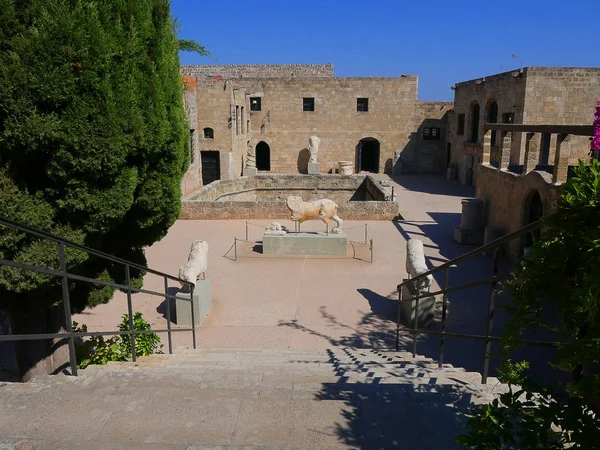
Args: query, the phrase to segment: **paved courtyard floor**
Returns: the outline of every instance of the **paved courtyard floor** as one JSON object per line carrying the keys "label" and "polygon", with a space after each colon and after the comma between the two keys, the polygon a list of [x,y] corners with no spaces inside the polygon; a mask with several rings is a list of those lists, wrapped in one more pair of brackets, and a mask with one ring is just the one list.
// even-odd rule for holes
{"label": "paved courtyard floor", "polygon": [[[204,323],[196,329],[198,347],[319,349],[337,346],[392,348],[395,344],[397,284],[405,278],[406,239],[417,238],[423,241],[428,264],[434,267],[475,248],[456,244],[452,238],[453,229],[460,224],[461,200],[474,196],[474,189],[436,175],[403,175],[392,180],[386,175],[375,176],[393,182],[399,206],[399,219],[392,221],[345,221],[344,226],[350,241],[347,258],[299,257],[278,257],[262,255],[256,245],[270,220],[249,220],[249,242],[238,241],[237,260],[234,260],[233,238],[245,239],[246,221],[177,221],[161,241],[148,248],[146,253],[149,267],[176,275],[179,267],[185,263],[192,240],[201,239],[209,242],[208,277],[212,284],[212,307]],[[484,334],[487,316],[488,286],[483,286],[449,295],[447,331]],[[73,319],[87,325],[90,331],[115,329],[127,307],[125,294],[118,292],[110,303],[88,310]],[[482,371],[483,345],[481,341],[447,339],[444,361],[474,371]],[[133,297],[134,311],[140,311],[153,327],[166,328],[164,299],[137,293]],[[450,271],[450,286],[490,276],[491,257],[481,256]],[[437,359],[439,338],[421,336],[417,352]],[[164,291],[164,280],[150,275],[145,278],[145,288]],[[191,333],[174,333],[174,347],[191,345]],[[319,220],[302,224],[303,231],[324,231],[325,226]],[[364,244],[365,222],[374,244],[372,264],[369,246]],[[495,320],[496,333],[503,321],[502,312],[497,312]],[[411,338],[405,334],[401,340],[403,348],[410,348]],[[293,222],[280,221],[293,230]],[[172,293],[179,287],[171,284]],[[166,335],[161,339],[166,348]],[[436,278],[437,286],[444,281]]]}

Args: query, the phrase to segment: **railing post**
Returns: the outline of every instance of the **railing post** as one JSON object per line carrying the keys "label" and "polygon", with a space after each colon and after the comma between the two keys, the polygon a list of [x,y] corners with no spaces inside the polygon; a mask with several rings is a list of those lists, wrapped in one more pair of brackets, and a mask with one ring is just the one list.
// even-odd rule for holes
{"label": "railing post", "polygon": [[561,184],[566,182],[568,177],[568,167],[570,155],[570,148],[569,135],[561,134],[557,136],[552,182],[554,184]]}
{"label": "railing post", "polygon": [[[69,291],[67,270],[64,243],[59,241],[58,245],[59,255],[59,262],[60,270],[62,273],[62,279],[61,281],[64,316],[65,320],[65,326],[68,333],[72,333],[72,318],[71,313]],[[69,353],[69,357],[72,374],[73,376],[77,376],[77,365],[75,347],[74,337],[72,336],[68,338]]]}
{"label": "railing post", "polygon": [[[125,274],[127,286],[127,300],[129,320],[129,327],[130,331],[134,331],[134,323],[132,303],[131,281],[130,276],[130,268],[128,264],[125,267]],[[132,354],[132,361],[136,362],[137,357],[135,343],[136,337],[134,334],[130,334],[129,336]]]}
{"label": "railing post", "polygon": [[512,133],[510,132],[502,131],[500,136],[499,167],[500,170],[508,170],[510,163],[510,155],[512,144]]}
{"label": "railing post", "polygon": [[190,293],[191,303],[191,313],[192,333],[193,349],[196,349],[196,336],[195,323],[194,302],[194,291],[195,285],[191,283],[190,287],[191,295]]}
{"label": "railing post", "polygon": [[491,152],[491,147],[492,143],[491,136],[492,133],[491,130],[484,130],[484,135],[482,140],[483,144],[482,151],[482,158],[481,163],[484,164],[490,164]]}
{"label": "railing post", "polygon": [[403,290],[401,286],[398,290],[398,295],[397,314],[396,335],[396,344],[395,348],[397,353],[399,350],[399,342],[400,326],[401,310],[401,306],[403,299]]}
{"label": "railing post", "polygon": [[444,269],[444,289],[442,305],[441,333],[440,337],[439,360],[439,368],[442,368],[444,356],[445,332],[447,307],[448,293],[446,292],[449,286],[449,268]]}
{"label": "railing post", "polygon": [[540,149],[541,141],[539,133],[528,132],[526,134],[525,153],[524,166],[522,176],[534,170],[539,163]]}
{"label": "railing post", "polygon": [[491,342],[490,338],[493,325],[493,321],[495,306],[495,297],[497,282],[497,277],[499,261],[499,247],[494,248],[492,271],[492,280],[490,283],[488,310],[488,317],[485,336],[484,361],[484,365],[482,377],[482,384],[486,384],[489,370],[489,362],[491,347]]}
{"label": "railing post", "polygon": [[417,288],[416,290],[417,294],[415,298],[414,299],[416,303],[415,306],[414,320],[413,327],[413,347],[412,354],[414,359],[416,357],[417,341],[418,318],[420,294],[421,294],[420,290]]}
{"label": "railing post", "polygon": [[172,338],[171,325],[170,302],[170,296],[168,290],[168,278],[164,275],[164,287],[165,291],[166,309],[167,322],[168,344],[168,348],[169,354],[172,354]]}

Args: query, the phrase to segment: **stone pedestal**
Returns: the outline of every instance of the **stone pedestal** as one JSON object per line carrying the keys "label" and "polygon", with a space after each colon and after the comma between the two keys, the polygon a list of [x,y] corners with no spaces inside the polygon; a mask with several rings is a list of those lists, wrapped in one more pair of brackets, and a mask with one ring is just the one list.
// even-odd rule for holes
{"label": "stone pedestal", "polygon": [[484,244],[487,244],[493,241],[502,237],[505,233],[503,228],[495,227],[485,227],[484,232]]}
{"label": "stone pedestal", "polygon": [[[404,319],[412,328],[414,325],[415,316],[419,317],[416,325],[420,328],[426,328],[432,326],[434,322],[435,298],[436,297],[422,292],[424,295],[419,298],[419,308],[417,312],[416,307],[416,300],[414,299],[418,292],[411,282],[409,283],[402,288],[402,300],[399,305],[402,311]],[[408,281],[405,278],[403,282]]]}
{"label": "stone pedestal", "polygon": [[342,175],[352,175],[353,171],[353,163],[350,161],[339,161],[338,164],[339,170],[339,174]]}
{"label": "stone pedestal", "polygon": [[255,167],[249,168],[247,167],[243,169],[243,176],[253,176],[257,175],[257,168]]}
{"label": "stone pedestal", "polygon": [[346,256],[347,252],[347,237],[345,233],[335,234],[318,233],[314,232],[309,233],[300,232],[302,233],[289,233],[283,236],[263,235],[263,254],[295,255],[316,255],[339,256]]}
{"label": "stone pedestal", "polygon": [[[210,309],[212,303],[211,292],[211,283],[209,279],[197,281],[193,296],[194,320],[196,326],[202,323]],[[190,302],[185,299],[190,299],[190,293],[186,285],[176,295],[176,300],[170,299],[171,315],[171,320],[178,325],[192,325]]]}
{"label": "stone pedestal", "polygon": [[308,169],[307,173],[310,175],[319,175],[320,173],[320,164],[318,163],[308,163]]}
{"label": "stone pedestal", "polygon": [[484,242],[483,213],[484,201],[477,199],[466,199],[461,202],[462,206],[461,222],[459,227],[454,230],[454,240],[460,244],[481,244]]}

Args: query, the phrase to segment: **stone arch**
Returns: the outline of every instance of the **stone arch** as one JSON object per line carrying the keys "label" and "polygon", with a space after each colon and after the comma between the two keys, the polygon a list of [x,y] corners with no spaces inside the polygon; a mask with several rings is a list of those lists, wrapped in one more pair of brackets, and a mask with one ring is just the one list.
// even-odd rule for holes
{"label": "stone arch", "polygon": [[379,173],[380,169],[380,163],[381,145],[379,140],[373,137],[363,137],[358,143],[356,147],[356,164],[357,172],[365,171],[368,172]]}
{"label": "stone arch", "polygon": [[257,170],[262,171],[270,171],[271,169],[270,147],[265,141],[261,141],[255,146],[256,158],[256,166]]}
{"label": "stone arch", "polygon": [[469,141],[474,143],[479,142],[480,134],[480,107],[478,101],[473,101],[469,108]]}
{"label": "stone arch", "polygon": [[[544,215],[544,207],[542,197],[540,193],[537,189],[531,189],[525,197],[523,204],[523,217],[522,226],[525,226],[538,220]],[[539,227],[538,229],[534,230],[526,235],[523,243],[525,247],[531,247],[536,240],[539,239],[541,230]]]}
{"label": "stone arch", "polygon": [[[498,105],[496,99],[491,98],[486,102],[485,115],[485,119],[486,123],[498,123]],[[491,135],[491,145],[496,145],[496,136],[497,134],[495,130],[492,130]]]}

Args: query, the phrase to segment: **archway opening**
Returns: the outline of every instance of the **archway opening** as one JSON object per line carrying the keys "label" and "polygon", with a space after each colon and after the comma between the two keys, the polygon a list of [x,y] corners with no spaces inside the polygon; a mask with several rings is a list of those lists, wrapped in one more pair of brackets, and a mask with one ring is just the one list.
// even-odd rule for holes
{"label": "archway opening", "polygon": [[475,102],[471,105],[470,112],[470,142],[476,143],[479,139],[479,123],[480,109],[479,104]]}
{"label": "archway opening", "polygon": [[270,160],[270,148],[268,144],[261,140],[256,146],[256,166],[257,170],[264,171],[271,171]]}
{"label": "archway opening", "polygon": [[[489,100],[487,108],[487,118],[486,116],[487,123],[498,123],[498,106],[496,100]],[[492,130],[491,135],[491,145],[496,145],[496,134],[497,136],[496,130]]]}
{"label": "archway opening", "polygon": [[367,138],[360,140],[358,145],[357,166],[357,171],[359,172],[363,171],[368,172],[378,173],[380,164],[380,143],[377,139],[371,138]]}
{"label": "archway opening", "polygon": [[[539,220],[543,215],[543,203],[539,193],[536,189],[529,197],[525,205],[524,226]],[[533,243],[539,239],[541,231],[539,227],[538,229],[532,231],[526,235],[525,247],[529,247],[533,246]]]}

